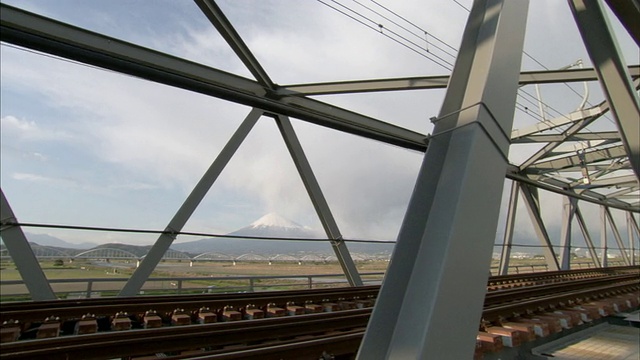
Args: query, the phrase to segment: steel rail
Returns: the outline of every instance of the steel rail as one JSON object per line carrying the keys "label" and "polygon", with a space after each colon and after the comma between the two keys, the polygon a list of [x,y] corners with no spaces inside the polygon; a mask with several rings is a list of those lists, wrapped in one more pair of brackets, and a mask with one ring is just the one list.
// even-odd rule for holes
{"label": "steel rail", "polygon": [[322,333],[342,329],[365,327],[370,315],[370,308],[337,312],[262,319],[250,321],[169,327],[153,329],[102,333],[7,343],[0,345],[1,359],[24,359],[45,358],[53,360],[62,359],[106,359],[121,356],[130,356],[175,351],[205,347],[225,346],[229,345]]}
{"label": "steel rail", "polygon": [[490,322],[497,322],[515,315],[522,315],[530,313],[534,310],[543,309],[547,309],[551,307],[558,307],[564,304],[575,302],[595,299],[606,294],[610,294],[628,292],[638,292],[640,288],[637,278],[635,279],[613,284],[603,285],[596,288],[584,288],[580,290],[573,290],[564,292],[560,294],[539,296],[526,300],[521,300],[516,303],[493,305],[485,308],[483,312],[483,320]]}
{"label": "steel rail", "polygon": [[[195,359],[202,360],[206,359],[217,360],[229,360],[233,359],[254,360],[280,360],[290,358],[294,358],[298,360],[318,360],[321,355],[326,354],[329,358],[333,357],[338,358],[351,355],[356,353],[364,335],[364,329],[328,335],[317,336],[309,340],[297,340],[281,341],[274,344],[249,346],[244,349],[229,352],[228,350],[207,352],[205,355],[193,357],[193,355],[170,357],[174,360],[181,359]],[[325,351],[330,348],[330,352]]]}
{"label": "steel rail", "polygon": [[140,297],[100,299],[91,299],[3,304],[0,313],[0,321],[17,320],[24,322],[33,322],[40,321],[49,316],[54,315],[63,319],[68,318],[78,318],[85,314],[90,313],[99,316],[112,316],[119,311],[125,311],[131,314],[142,314],[148,310],[152,309],[160,314],[173,312],[177,308],[182,308],[188,311],[196,310],[202,307],[208,307],[213,310],[221,309],[231,305],[236,308],[252,305],[263,307],[273,303],[283,306],[287,303],[293,302],[299,304],[307,302],[319,302],[336,301],[341,298],[349,299],[360,298],[364,300],[371,296],[376,296],[379,290],[379,286],[365,286],[352,288],[314,289],[310,290],[225,294],[182,295],[144,298]]}
{"label": "steel rail", "polygon": [[521,287],[510,289],[491,292],[487,293],[485,299],[485,306],[496,306],[500,304],[517,301],[531,297],[550,296],[568,292],[573,292],[588,288],[617,284],[622,283],[626,283],[635,281],[637,285],[638,278],[638,274],[627,274],[608,277],[591,278],[558,283]]}
{"label": "steel rail", "polygon": [[[305,342],[294,337],[321,335],[320,338],[311,338],[309,345],[316,339],[325,345],[324,347],[334,353],[331,337],[327,338],[325,333],[348,330],[357,330],[348,335],[357,337],[358,330],[366,326],[371,308],[355,310],[346,310],[338,312],[265,319],[251,321],[168,327],[155,329],[103,333],[0,344],[1,359],[27,359],[43,357],[50,359],[104,359],[119,356],[128,356],[206,348],[238,344],[279,341],[277,345],[270,344],[260,345],[233,351],[225,350],[202,353],[201,359],[222,359],[271,358],[269,354],[295,354],[296,358],[306,358],[318,349],[299,357],[297,351],[303,351]],[[542,293],[537,289],[531,289],[527,292],[522,292],[518,301],[496,304],[490,299],[486,300],[483,315],[483,321],[497,322],[515,315],[532,314],[536,311],[545,310],[573,302],[588,301],[625,292],[637,292],[640,287],[634,274],[621,276],[632,277],[620,282],[608,283],[599,278],[588,281],[583,281],[580,290],[565,288],[567,290],[551,295]],[[335,338],[340,343],[340,335]],[[294,339],[290,342],[281,340]],[[316,358],[322,353],[315,353]],[[342,346],[336,344],[336,349]]]}
{"label": "steel rail", "polygon": [[[125,311],[131,314],[143,313],[151,308],[161,314],[171,313],[177,308],[193,311],[205,306],[217,310],[230,305],[236,308],[240,308],[250,304],[260,307],[273,303],[283,306],[290,301],[301,305],[308,301],[317,302],[335,301],[340,298],[349,299],[359,298],[364,300],[377,296],[379,289],[378,284],[354,288],[339,288],[296,290],[248,293],[183,295],[85,299],[3,303],[0,312],[0,322],[17,319],[23,323],[43,321],[46,317],[54,315],[64,320],[78,319],[83,315],[89,313],[99,316],[112,316],[119,311]],[[604,277],[627,273],[640,274],[640,266],[624,266],[622,267],[574,270],[499,276],[492,276],[487,283],[489,295],[502,289],[553,283],[565,283],[573,281],[577,278]]]}

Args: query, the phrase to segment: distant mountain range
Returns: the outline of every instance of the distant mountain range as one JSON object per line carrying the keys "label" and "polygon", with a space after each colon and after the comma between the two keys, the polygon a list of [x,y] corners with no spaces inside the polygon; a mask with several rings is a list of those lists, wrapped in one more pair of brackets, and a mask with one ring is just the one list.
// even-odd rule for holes
{"label": "distant mountain range", "polygon": [[[334,254],[329,240],[323,240],[324,236],[319,232],[307,227],[302,226],[274,213],[269,213],[247,226],[232,232],[226,237],[207,238],[193,241],[172,244],[171,249],[188,253],[194,255],[210,252],[216,252],[234,256],[250,253],[265,255],[288,254],[297,255],[312,254],[329,256]],[[71,243],[50,235],[25,233],[29,243],[63,249],[72,249],[76,250],[67,253],[74,254],[84,250],[95,248],[115,248],[128,251],[139,256],[145,255],[152,245],[140,246],[118,243],[105,244],[99,245],[87,242],[79,244]],[[348,248],[352,254],[361,253],[371,255],[377,254],[382,255],[391,254],[394,244],[382,243],[348,243]],[[307,239],[309,240],[274,240],[274,238]],[[252,239],[240,238],[246,236]]]}
{"label": "distant mountain range", "polygon": [[[304,227],[274,213],[269,213],[247,226],[228,234],[229,237],[210,238],[188,242],[173,244],[171,248],[177,250],[195,254],[210,252],[218,252],[230,255],[237,255],[252,253],[268,255],[285,254],[306,254],[310,253],[332,255],[333,253],[329,240],[321,240],[325,237],[319,232],[308,227]],[[352,243],[347,246],[354,253],[358,252],[370,254],[378,254],[391,253],[394,244],[386,244]],[[280,238],[301,239],[309,240],[275,240]],[[230,236],[236,236],[240,238],[233,238]],[[253,239],[242,238],[245,236]]]}
{"label": "distant mountain range", "polygon": [[25,236],[27,237],[28,241],[32,243],[36,243],[43,246],[47,246],[63,248],[78,249],[90,249],[97,246],[97,243],[84,242],[79,244],[73,243],[68,242],[59,238],[46,234],[36,234],[25,232]]}

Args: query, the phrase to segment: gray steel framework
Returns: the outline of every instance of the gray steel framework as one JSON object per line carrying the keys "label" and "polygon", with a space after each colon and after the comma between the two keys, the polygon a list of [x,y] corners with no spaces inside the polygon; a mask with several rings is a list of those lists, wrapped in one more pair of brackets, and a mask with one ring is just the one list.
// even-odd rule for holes
{"label": "gray steel framework", "polygon": [[576,203],[576,209],[575,214],[582,233],[584,237],[590,256],[593,262],[596,267],[601,267],[602,263],[599,261],[595,247],[588,230],[583,216],[578,205]]}
{"label": "gray steel framework", "polygon": [[[302,96],[281,94],[283,88],[269,89],[258,82],[208,67],[58,22],[5,5],[1,4],[0,37],[4,41],[148,79],[154,81],[222,98],[340,130],[412,149],[425,151],[427,144],[427,135],[421,134]],[[537,72],[533,74],[522,74],[520,79],[527,83],[539,83],[593,79],[593,73],[587,69]],[[508,170],[507,177],[514,180],[528,182],[548,190],[561,193],[573,181],[569,176],[566,180],[548,181],[529,175],[526,168],[516,174]],[[605,196],[601,193],[585,192],[565,193],[580,199],[636,212],[640,212],[640,204],[636,202],[622,202]],[[558,123],[546,128],[546,122],[530,133],[529,139],[545,141],[544,129],[552,129],[563,124]],[[581,137],[593,138],[599,136],[590,132],[562,136],[565,142],[579,141]],[[607,111],[597,106],[586,111],[592,114],[594,109],[601,116]],[[638,76],[639,66],[631,66],[630,71],[634,77]],[[625,151],[623,165],[620,170],[630,169]],[[513,143],[523,143],[522,139],[517,136],[514,129]],[[580,77],[573,76],[574,72],[584,74]],[[444,83],[446,76],[437,81]],[[598,149],[599,144],[588,148]],[[384,82],[388,80],[374,80],[374,82]],[[537,134],[542,138],[536,139]]]}
{"label": "gray steel framework", "polygon": [[631,213],[627,213],[626,222],[627,222],[628,236],[630,255],[631,261],[631,265],[637,265],[636,254],[636,250],[634,238],[634,232],[636,238],[640,239],[640,228],[637,222]]}
{"label": "gray steel framework", "polygon": [[560,270],[560,266],[550,239],[540,212],[540,207],[538,194],[538,190],[529,185],[522,185],[521,189],[525,202],[526,208],[532,221],[533,226],[535,231],[542,246],[542,248],[549,270],[554,271]]}
{"label": "gray steel framework", "polygon": [[297,169],[305,186],[325,232],[330,241],[337,258],[351,286],[362,286],[363,283],[352,258],[343,239],[337,224],[333,216],[306,156],[288,117],[280,115],[276,117],[276,122]]}
{"label": "gray steel framework", "polygon": [[640,178],[640,106],[636,92],[626,66],[621,58],[621,54],[614,36],[609,25],[601,3],[597,1],[575,0],[569,0],[570,6],[590,57],[595,66],[599,80],[618,126],[623,143],[636,176]]}
{"label": "gray steel framework", "polygon": [[143,78],[149,80],[224,99],[263,110],[294,117],[320,125],[357,135],[412,149],[425,151],[426,146],[426,136],[376,119],[308,98],[279,96],[256,81],[245,78],[109,37],[39,16],[4,4],[0,4],[0,40],[33,49]]}
{"label": "gray steel framework", "polygon": [[630,265],[630,261],[624,244],[617,226],[611,214],[610,210],[606,207],[602,207],[606,218],[611,227],[611,229],[619,249],[621,255],[626,265]]}
{"label": "gray steel framework", "polygon": [[577,208],[577,200],[574,198],[565,197],[563,200],[563,220],[562,224],[561,237],[560,266],[561,270],[569,270],[571,266],[570,266],[572,246],[571,236],[572,230],[572,224]]}
{"label": "gray steel framework", "polygon": [[607,222],[606,207],[602,206],[600,208],[601,228],[600,226],[601,237],[600,235],[601,255],[600,262],[603,267],[608,267],[608,244],[607,237],[608,239],[607,228]]}
{"label": "gray steel framework", "polygon": [[[288,118],[292,117],[326,127],[405,148],[427,152],[416,188],[402,225],[394,255],[372,322],[378,331],[367,333],[360,356],[364,358],[441,354],[451,357],[468,358],[480,308],[488,256],[495,233],[495,212],[504,177],[514,180],[499,272],[507,273],[518,193],[522,194],[551,269],[570,267],[572,216],[579,224],[592,260],[598,266],[607,266],[607,227],[609,223],[626,263],[636,263],[633,234],[640,235],[634,213],[640,213],[640,186],[638,180],[640,139],[637,89],[640,85],[640,66],[623,63],[599,2],[569,1],[595,69],[567,69],[519,73],[521,36],[525,20],[518,21],[526,7],[523,2],[505,2],[502,12],[500,0],[476,0],[452,77],[446,75],[278,86],[273,82],[214,0],[196,0],[197,5],[257,80],[239,76],[0,4],[0,40],[5,42],[242,104],[255,108],[189,196],[120,294],[135,295],[153,270],[254,123],[263,113],[275,119],[332,245],[352,286],[361,284],[358,273]],[[432,137],[310,98],[311,95],[446,88],[448,92]],[[511,130],[516,90],[530,85],[588,81],[599,80],[607,97],[601,104],[543,121],[529,128]],[[9,225],[17,220],[2,194],[2,236],[13,256],[34,299],[52,298],[52,293],[20,227]],[[542,219],[537,188],[569,196],[559,262]],[[579,201],[601,204],[601,259],[599,259],[580,210]],[[639,12],[636,0],[628,7],[607,1],[637,43],[639,34],[633,20]],[[508,148],[524,144],[541,144],[540,148],[521,163],[505,163]],[[630,252],[628,256],[610,212],[612,207],[626,212]],[[465,322],[455,331],[463,337],[454,339],[438,327],[455,309],[457,319],[463,309]],[[587,128],[611,111],[617,121],[618,131],[592,131]],[[465,297],[458,298],[455,291],[466,272],[473,275],[464,279]],[[493,26],[507,27],[508,37],[493,36]],[[452,264],[469,263],[469,268],[459,272]],[[482,91],[483,86],[497,89],[492,95]],[[491,14],[482,25],[479,20],[486,14]],[[442,198],[451,193],[458,201]],[[473,226],[482,231],[464,232]]]}
{"label": "gray steel framework", "polygon": [[449,86],[402,225],[395,250],[358,354],[358,359],[467,359],[472,357],[485,294],[489,263],[496,229],[509,143],[508,135],[512,126],[528,2],[498,1],[474,1]]}
{"label": "gray steel framework", "polygon": [[[293,84],[280,86],[276,92],[281,95],[323,95],[357,93],[415,90],[447,88],[450,76],[442,76],[414,77],[405,78],[347,81],[305,84]],[[565,83],[587,81],[594,81],[598,79],[594,69],[566,69],[562,70],[528,71],[520,73],[519,85]],[[635,79],[640,77],[640,66],[634,65],[628,68],[631,76]]]}
{"label": "gray steel framework", "polygon": [[259,118],[263,115],[263,111],[259,109],[252,109],[240,126],[208,169],[166,227],[165,231],[157,240],[145,258],[140,264],[120,292],[119,296],[136,296],[140,290],[177,236],[212,186]]}
{"label": "gray steel framework", "polygon": [[518,196],[520,192],[520,184],[514,180],[511,185],[511,191],[509,201],[503,244],[499,265],[499,275],[506,275],[508,272],[513,240],[513,236],[515,228],[516,211],[518,202]]}
{"label": "gray steel framework", "polygon": [[29,245],[21,227],[13,225],[18,222],[3,191],[0,188],[0,209],[1,229],[2,238],[13,259],[20,274],[33,300],[51,300],[56,298],[52,289],[33,251]]}

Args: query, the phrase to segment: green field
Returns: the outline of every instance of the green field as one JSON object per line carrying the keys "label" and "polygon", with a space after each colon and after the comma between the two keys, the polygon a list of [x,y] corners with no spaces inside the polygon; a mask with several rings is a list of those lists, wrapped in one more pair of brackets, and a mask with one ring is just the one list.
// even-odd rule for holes
{"label": "green field", "polygon": [[[342,274],[342,269],[337,262],[317,263],[277,262],[234,262],[229,261],[213,262],[178,261],[162,261],[152,274],[150,278],[172,278],[172,280],[156,281],[148,281],[143,288],[145,294],[176,293],[180,287],[180,293],[230,291],[253,291],[304,288],[310,286],[306,275],[334,274]],[[113,279],[113,281],[93,282],[91,290],[100,296],[111,296],[116,294],[136,268],[136,262],[129,260],[113,260],[109,261],[85,260],[64,261],[59,259],[44,261],[40,264],[48,280],[71,279]],[[542,257],[530,259],[510,259],[510,274],[544,271],[546,262]],[[76,296],[85,297],[87,293],[87,281],[75,282],[52,283],[53,290],[60,297]],[[0,284],[0,301],[29,300],[28,291],[23,284],[5,284]],[[0,263],[0,279],[4,282],[22,279],[13,261],[2,259]],[[390,262],[380,260],[355,262],[360,273],[369,273],[384,272]],[[347,285],[342,277],[330,279],[314,278],[314,287]],[[235,279],[229,277],[290,276],[301,276],[295,279]],[[572,260],[572,268],[586,268],[592,266],[586,257]],[[498,260],[492,260],[492,275],[497,275]],[[382,276],[363,276],[364,280],[380,281]],[[195,277],[200,279],[179,281],[173,279]],[[611,266],[622,265],[612,262]],[[230,279],[216,279],[221,277]]]}

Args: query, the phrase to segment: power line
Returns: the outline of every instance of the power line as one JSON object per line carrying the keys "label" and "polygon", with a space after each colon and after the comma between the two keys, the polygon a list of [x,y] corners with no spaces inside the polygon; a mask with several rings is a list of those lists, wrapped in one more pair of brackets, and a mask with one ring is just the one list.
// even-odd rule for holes
{"label": "power line", "polygon": [[468,12],[470,12],[470,9],[466,7],[456,0],[453,0],[454,4],[455,3]]}
{"label": "power line", "polygon": [[[427,31],[414,23],[411,21],[400,15],[388,8],[379,3],[374,0],[371,0],[372,2],[382,8],[411,25],[417,29],[424,33],[427,33]],[[455,52],[459,51],[454,47],[448,44],[439,38],[435,36],[433,36],[433,37],[444,45],[448,47]]]}
{"label": "power line", "polygon": [[[208,233],[198,232],[176,231],[167,231],[147,229],[118,228],[112,227],[79,226],[73,225],[50,224],[36,223],[23,223],[8,221],[0,223],[0,227],[4,229],[15,226],[20,227],[27,227],[57,229],[108,232],[132,233],[141,234],[167,235],[174,236],[182,235],[187,236],[212,237],[220,237],[241,239],[262,240],[275,241],[279,240],[292,241],[325,242],[333,239],[326,238],[304,238],[282,237],[265,237]],[[385,240],[346,239],[341,239],[346,242],[371,243],[395,243],[395,241]]]}
{"label": "power line", "polygon": [[[435,54],[431,53],[426,54],[422,52],[424,50],[419,45],[413,42],[391,30],[387,29],[389,33],[393,34],[399,38],[418,48],[419,50],[399,40],[383,31],[384,26],[348,7],[334,0],[330,0],[334,3],[371,23],[378,25],[378,28],[370,25],[350,14],[321,0],[316,0],[320,3],[326,6],[371,29],[377,32],[401,45],[423,57],[450,71],[453,66],[451,63]],[[432,57],[439,59],[437,60],[433,59]]]}
{"label": "power line", "polygon": [[[435,39],[439,41],[448,46],[448,45],[440,40],[436,37],[424,30],[418,27],[425,36],[424,38],[419,34],[417,34],[413,31],[396,22],[388,17],[356,0],[352,0],[352,1],[386,20],[399,27],[409,33],[422,40],[425,40],[427,45],[426,51],[429,52],[428,46],[429,44],[428,35],[430,35]],[[442,48],[435,44],[431,44],[434,47],[446,54],[454,58],[456,55],[450,53],[446,50]]]}

